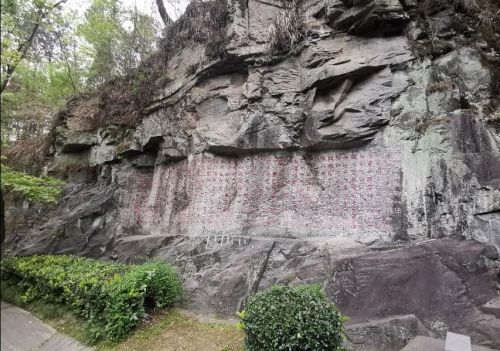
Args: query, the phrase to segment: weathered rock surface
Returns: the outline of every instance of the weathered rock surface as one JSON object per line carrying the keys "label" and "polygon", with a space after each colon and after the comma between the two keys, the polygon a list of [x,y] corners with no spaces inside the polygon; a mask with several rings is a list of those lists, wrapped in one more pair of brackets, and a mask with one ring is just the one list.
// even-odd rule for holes
{"label": "weathered rock surface", "polygon": [[447,330],[470,335],[474,344],[500,349],[500,322],[498,313],[500,225],[500,143],[498,69],[493,63],[499,54],[485,46],[469,18],[449,8],[428,17],[432,32],[416,19],[416,1],[376,0],[363,1],[307,0],[299,3],[298,12],[304,17],[305,37],[295,55],[273,56],[267,53],[268,27],[283,8],[280,1],[249,0],[246,5],[233,4],[225,58],[209,59],[202,45],[190,45],[168,61],[164,70],[172,76],[144,112],[145,116],[135,129],[115,126],[91,130],[83,128],[69,112],[57,127],[54,143],[55,155],[49,171],[65,169],[69,175],[69,186],[60,204],[50,209],[16,206],[13,200],[7,214],[9,251],[21,255],[40,253],[69,253],[136,263],[153,256],[176,264],[183,274],[190,308],[198,312],[231,316],[245,305],[248,295],[274,284],[320,283],[350,321],[347,328],[350,347],[357,350],[398,350],[416,336],[443,337]]}
{"label": "weathered rock surface", "polygon": [[[378,320],[376,319],[366,323],[352,324],[347,325],[345,332],[347,337],[347,349],[358,350],[398,350],[407,343],[410,339],[425,335],[432,335],[432,332],[425,328],[414,315],[406,315],[402,316],[397,316],[389,317]],[[366,340],[370,340],[368,345]]]}
{"label": "weathered rock surface", "polygon": [[[418,336],[413,339],[402,349],[399,351],[419,351],[423,350],[430,351],[441,351],[445,349],[445,340],[441,339],[432,338],[423,336]],[[493,349],[476,345],[472,345],[471,351],[493,351]]]}

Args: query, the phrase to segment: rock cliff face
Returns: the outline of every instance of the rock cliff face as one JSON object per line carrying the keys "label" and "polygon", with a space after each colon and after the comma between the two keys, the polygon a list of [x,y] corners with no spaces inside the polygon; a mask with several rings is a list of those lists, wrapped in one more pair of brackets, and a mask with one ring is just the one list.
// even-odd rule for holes
{"label": "rock cliff face", "polygon": [[[353,350],[398,350],[416,335],[441,336],[448,330],[472,335],[473,342],[500,349],[500,324],[498,310],[482,307],[498,296],[500,231],[500,166],[499,53],[478,33],[475,20],[442,1],[422,19],[418,2],[410,0],[305,0],[292,6],[276,1],[247,0],[228,4],[231,14],[222,58],[210,59],[203,44],[189,44],[167,62],[165,69],[171,79],[155,94],[136,128],[113,125],[97,129],[87,128],[70,106],[56,129],[51,169],[69,169],[69,186],[62,201],[50,211],[12,206],[8,212],[9,248],[16,254],[67,253],[132,262],[154,257],[169,261],[181,268],[192,310],[230,316],[243,307],[248,295],[275,283],[320,283],[351,321],[347,332]],[[301,16],[303,37],[290,54],[269,53],[269,27],[294,10]]]}

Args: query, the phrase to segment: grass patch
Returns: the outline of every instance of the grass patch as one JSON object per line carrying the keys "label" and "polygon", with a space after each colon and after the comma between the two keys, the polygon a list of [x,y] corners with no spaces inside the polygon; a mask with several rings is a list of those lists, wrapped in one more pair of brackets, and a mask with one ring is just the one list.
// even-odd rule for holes
{"label": "grass patch", "polygon": [[104,351],[133,351],[137,350],[160,351],[196,351],[200,350],[209,351],[243,351],[243,341],[244,337],[243,333],[234,324],[201,322],[191,317],[187,316],[180,311],[174,310],[156,312],[152,317],[151,321],[145,323],[127,339],[119,344],[103,343],[97,345],[97,350]]}
{"label": "grass patch", "polygon": [[450,122],[450,118],[446,115],[439,115],[441,116],[436,116],[420,122],[415,126],[415,129],[417,133],[422,134],[426,132],[428,128],[435,126],[443,125]]}

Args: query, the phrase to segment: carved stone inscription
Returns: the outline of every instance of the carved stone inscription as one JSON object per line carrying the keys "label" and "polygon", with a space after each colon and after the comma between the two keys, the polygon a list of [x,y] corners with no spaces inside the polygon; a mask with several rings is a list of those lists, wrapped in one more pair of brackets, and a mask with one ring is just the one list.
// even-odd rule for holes
{"label": "carved stone inscription", "polygon": [[128,209],[123,213],[129,226],[141,226],[146,232],[154,234],[291,236],[295,237],[316,236],[348,236],[369,238],[394,235],[394,219],[401,213],[400,194],[400,166],[399,155],[381,151],[335,152],[308,154],[256,155],[239,158],[210,157],[201,155],[170,165],[160,165],[155,169],[153,180],[134,176],[134,183],[131,187]]}

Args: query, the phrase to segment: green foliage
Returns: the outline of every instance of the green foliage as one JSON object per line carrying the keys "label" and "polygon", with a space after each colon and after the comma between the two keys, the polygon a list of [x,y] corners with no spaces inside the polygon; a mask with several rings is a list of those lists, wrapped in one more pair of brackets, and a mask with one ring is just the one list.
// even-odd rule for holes
{"label": "green foliage", "polygon": [[[122,31],[117,26],[106,28],[99,32],[94,32],[94,28],[86,23],[92,23],[93,16],[102,16],[101,12],[96,12],[91,8],[87,13],[87,22],[80,27],[80,33],[84,33],[88,41],[95,41],[94,49],[101,47],[102,55],[95,55],[103,58],[93,62],[92,70],[96,72],[95,77],[104,77],[99,83],[103,83],[97,94],[82,97],[68,113],[81,124],[90,129],[95,129],[111,125],[118,125],[133,127],[142,120],[144,108],[153,102],[155,95],[155,91],[164,87],[169,78],[166,69],[166,62],[177,54],[184,47],[190,43],[200,43],[206,45],[206,55],[211,58],[223,56],[229,39],[225,33],[230,19],[230,9],[226,0],[202,1],[197,0],[190,3],[184,15],[164,29],[164,37],[159,44],[159,49],[140,63],[132,61],[129,65],[127,60],[121,60],[122,47],[131,47],[120,43],[147,43],[150,37],[147,22],[135,16],[131,17],[130,22],[134,24],[134,30],[123,38],[123,34],[117,34],[106,39],[102,34],[106,31]],[[117,1],[113,0],[93,0],[96,6],[111,6]],[[147,52],[145,48],[135,51],[137,57],[144,57]],[[106,81],[106,76],[113,68],[117,77]],[[105,16],[118,16],[112,11],[106,11]],[[106,74],[98,74],[97,71],[105,71]],[[95,81],[93,77],[89,77],[89,81]],[[112,60],[114,64],[109,67]],[[92,113],[87,112],[92,109]]]}
{"label": "green foliage", "polygon": [[164,263],[154,262],[141,265],[130,265],[100,262],[95,260],[73,256],[55,256],[47,255],[16,258],[7,258],[3,260],[1,270],[2,278],[20,287],[24,292],[23,297],[25,301],[41,300],[45,302],[67,305],[79,317],[88,322],[87,337],[94,342],[103,339],[117,341],[122,339],[139,324],[145,313],[146,302],[159,307],[167,307],[179,300],[182,294],[182,287],[177,274],[173,268]]}
{"label": "green foliage", "polygon": [[66,69],[63,64],[59,62],[45,63],[41,62],[36,66],[30,66],[25,60],[18,65],[13,81],[16,87],[15,89],[6,89],[2,95],[1,113],[2,119],[2,128],[8,130],[8,138],[17,140],[40,136],[47,133],[51,120],[52,115],[63,105],[65,101],[73,92],[72,84],[67,74]]}
{"label": "green foliage", "polygon": [[[92,4],[86,12],[85,21],[78,26],[77,34],[86,40],[87,45],[81,47],[92,62],[91,66],[87,75],[89,84],[96,85],[109,81],[114,77],[126,75],[137,66],[141,59],[151,53],[154,46],[155,37],[158,30],[156,22],[152,17],[142,14],[136,10],[123,10],[120,0],[92,0]],[[125,24],[130,24],[131,28],[127,29]]]}
{"label": "green foliage", "polygon": [[145,298],[153,301],[156,307],[167,307],[180,296],[182,295],[182,287],[179,283],[176,271],[172,267],[161,262],[148,262],[136,267],[134,270],[129,273],[131,280],[142,281],[147,287],[145,293]]}
{"label": "green foliage", "polygon": [[[54,7],[57,1],[51,0],[33,0],[29,1],[19,0],[1,0],[2,15],[1,18],[1,31],[2,35],[1,42],[1,62],[2,68],[10,66],[16,66],[23,58],[23,52],[27,44],[35,49],[34,52],[47,52],[53,49],[54,42],[50,40],[51,32],[55,25],[61,22],[61,16],[60,7]],[[35,29],[36,34],[30,41],[30,37]],[[2,69],[2,80],[4,74],[7,69]]]}
{"label": "green foliage", "polygon": [[52,203],[56,202],[62,190],[64,182],[58,179],[50,177],[35,177],[23,172],[13,171],[7,166],[1,163],[1,188],[3,194],[12,191],[20,194],[30,201],[34,201],[48,203]]}
{"label": "green foliage", "polygon": [[268,351],[281,350],[293,351],[316,350],[342,350],[343,332],[343,317],[332,302],[327,301],[324,293],[319,285],[307,285],[297,287],[275,286],[264,292],[258,293],[249,300],[244,312],[240,315],[242,319],[242,326],[246,335],[245,342],[246,348],[250,351],[257,351],[264,350]]}
{"label": "green foliage", "polygon": [[28,302],[22,300],[23,291],[18,286],[14,285],[7,281],[1,279],[0,284],[0,293],[2,300],[25,309],[55,328],[59,331],[72,337],[82,342],[87,343],[88,341],[84,332],[86,328],[86,324],[81,320],[76,318],[73,314],[69,312],[66,306],[58,304],[52,304],[39,300]]}
{"label": "green foliage", "polygon": [[[69,9],[69,1],[45,0],[1,0],[2,9],[1,74],[3,79],[11,76],[8,86],[1,95],[2,136],[10,141],[43,136],[50,132],[52,117],[72,95],[79,95],[99,87],[103,83],[128,74],[148,55],[154,50],[158,26],[153,17],[142,13],[135,8],[126,8],[120,0],[92,0],[84,18]],[[35,35],[30,39],[35,30]]]}
{"label": "green foliage", "polygon": [[23,291],[16,286],[11,284],[5,280],[1,280],[0,285],[2,300],[29,310],[30,311],[35,313],[39,317],[43,319],[49,319],[58,318],[62,316],[68,312],[65,307],[59,304],[53,304],[45,303],[39,300],[34,301],[27,303],[22,299]]}
{"label": "green foliage", "polygon": [[51,0],[32,0],[28,1],[10,0],[2,0],[2,20],[2,50],[1,55],[2,81],[10,76],[8,87],[1,93],[2,136],[10,140],[17,140],[41,136],[48,132],[52,115],[62,106],[67,98],[81,89],[83,83],[80,67],[86,67],[76,49],[77,41],[72,34],[69,23],[75,19],[71,14],[63,11],[64,3]]}
{"label": "green foliage", "polygon": [[102,79],[106,81],[110,79],[114,71],[113,62],[114,64],[113,52],[116,42],[115,40],[120,36],[121,30],[119,19],[120,15],[117,0],[94,0],[85,15],[85,22],[78,27],[78,34],[82,36],[91,46],[84,48],[89,56],[93,57],[93,61],[90,74],[96,76],[90,77],[96,79]]}

